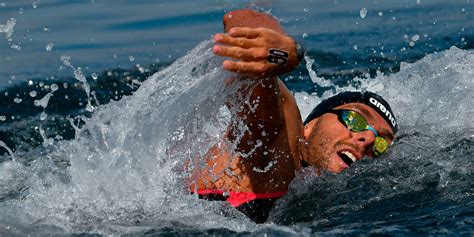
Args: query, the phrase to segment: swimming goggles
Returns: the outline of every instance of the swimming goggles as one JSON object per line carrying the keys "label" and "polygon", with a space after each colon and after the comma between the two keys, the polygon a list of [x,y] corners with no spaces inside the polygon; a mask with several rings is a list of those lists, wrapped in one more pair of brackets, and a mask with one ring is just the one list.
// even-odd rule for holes
{"label": "swimming goggles", "polygon": [[328,112],[338,115],[338,119],[350,130],[354,132],[361,132],[369,130],[373,132],[375,136],[375,140],[372,148],[373,154],[377,157],[385,153],[388,148],[390,144],[384,137],[380,136],[376,130],[372,126],[368,125],[367,120],[360,114],[354,111],[350,110],[332,110]]}

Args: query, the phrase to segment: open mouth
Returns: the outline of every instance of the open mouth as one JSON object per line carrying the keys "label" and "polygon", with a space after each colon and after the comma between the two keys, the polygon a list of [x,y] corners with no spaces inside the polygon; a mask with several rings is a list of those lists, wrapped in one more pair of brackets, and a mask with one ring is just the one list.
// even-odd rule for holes
{"label": "open mouth", "polygon": [[356,158],[351,152],[347,151],[343,151],[338,154],[345,163],[349,166],[356,161]]}

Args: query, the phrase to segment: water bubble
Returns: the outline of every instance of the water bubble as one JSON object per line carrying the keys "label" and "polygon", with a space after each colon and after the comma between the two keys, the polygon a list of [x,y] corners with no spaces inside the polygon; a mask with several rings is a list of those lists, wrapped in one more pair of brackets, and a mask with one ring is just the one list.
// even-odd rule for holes
{"label": "water bubble", "polygon": [[5,7],[7,5],[3,2],[1,3],[0,4],[1,7]]}
{"label": "water bubble", "polygon": [[229,14],[228,17],[230,19],[232,19],[233,15],[232,17],[232,14]]}
{"label": "water bubble", "polygon": [[465,8],[462,8],[461,11],[464,12],[465,12]]}
{"label": "water bubble", "polygon": [[6,121],[6,116],[2,115],[1,117],[0,115],[0,121]]}
{"label": "water bubble", "polygon": [[353,46],[354,50],[357,50],[359,48],[357,47],[359,46],[355,45]]}
{"label": "water bubble", "polygon": [[43,31],[48,32],[49,30],[49,28],[45,27],[43,27]]}
{"label": "water bubble", "polygon": [[29,93],[30,97],[34,97],[33,98],[37,96],[37,92],[33,90],[34,91],[32,91]]}
{"label": "water bubble", "polygon": [[91,74],[91,77],[95,80],[99,79],[98,78],[98,74],[94,72],[94,73]]}
{"label": "water bubble", "polygon": [[44,82],[40,82],[39,85],[39,87],[42,87],[40,88],[44,87],[45,83],[44,85]]}
{"label": "water bubble", "polygon": [[378,12],[379,17],[380,16],[383,16],[383,12],[379,11],[381,12]]}
{"label": "water bubble", "polygon": [[413,47],[414,45],[415,47],[415,42],[411,41],[409,42],[409,46]]}
{"label": "water bubble", "polygon": [[17,104],[22,102],[22,99],[20,98],[14,98],[14,102],[17,103]]}
{"label": "water bubble", "polygon": [[302,38],[304,39],[308,38],[308,33],[304,32],[306,33],[303,33]]}
{"label": "water bubble", "polygon": [[311,9],[305,8],[302,10],[306,13],[308,13],[310,10]]}
{"label": "water bubble", "polygon": [[40,120],[42,121],[46,119],[48,115],[47,114],[47,113],[43,111],[40,115]]}
{"label": "water bubble", "polygon": [[53,92],[58,90],[59,89],[57,84],[52,84],[51,87],[51,91],[53,91]]}
{"label": "water bubble", "polygon": [[67,83],[63,83],[63,88],[66,89],[68,88],[68,84]]}
{"label": "water bubble", "polygon": [[367,9],[366,8],[362,8],[360,11],[360,18],[364,19],[366,17],[367,13]]}
{"label": "water bubble", "polygon": [[415,42],[419,40],[420,36],[418,34],[414,34],[416,35],[412,36],[411,40],[412,38],[412,42],[413,40]]}
{"label": "water bubble", "polygon": [[53,48],[55,45],[52,43],[48,43],[45,48],[47,50],[45,51],[51,52]]}
{"label": "water bubble", "polygon": [[34,84],[32,80],[29,80],[28,83],[29,86],[32,86]]}
{"label": "water bubble", "polygon": [[129,61],[133,62],[135,59],[135,57],[133,56],[129,56]]}

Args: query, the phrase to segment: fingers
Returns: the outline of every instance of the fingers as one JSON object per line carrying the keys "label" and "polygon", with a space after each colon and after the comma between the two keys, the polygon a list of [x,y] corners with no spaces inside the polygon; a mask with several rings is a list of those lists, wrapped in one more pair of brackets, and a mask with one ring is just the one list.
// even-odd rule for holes
{"label": "fingers", "polygon": [[264,63],[260,62],[236,62],[228,60],[227,60],[223,62],[224,68],[224,69],[230,71],[242,74],[265,76],[265,74],[268,70],[268,65]]}
{"label": "fingers", "polygon": [[266,60],[267,56],[267,52],[262,48],[254,48],[246,49],[238,47],[234,47],[218,46],[217,45],[213,47],[213,52],[218,55],[221,56],[228,57],[243,61],[259,61]]}
{"label": "fingers", "polygon": [[231,35],[233,37],[242,37],[250,39],[253,39],[258,37],[262,35],[262,28],[258,28],[242,27],[235,27],[231,29],[230,28],[229,35]]}
{"label": "fingers", "polygon": [[249,39],[241,37],[234,37],[224,34],[216,34],[214,37],[215,42],[222,44],[244,48],[247,48],[258,47],[262,46],[262,42],[258,40],[253,39]]}

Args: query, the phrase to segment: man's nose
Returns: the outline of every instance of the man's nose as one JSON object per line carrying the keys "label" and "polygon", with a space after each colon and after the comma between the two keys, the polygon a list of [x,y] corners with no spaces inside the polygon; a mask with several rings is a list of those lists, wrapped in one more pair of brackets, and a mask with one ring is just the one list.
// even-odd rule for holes
{"label": "man's nose", "polygon": [[369,154],[369,152],[371,149],[375,141],[375,135],[373,131],[367,130],[368,131],[356,132],[352,132],[353,134],[352,138],[355,143],[359,147],[363,149],[364,154]]}

